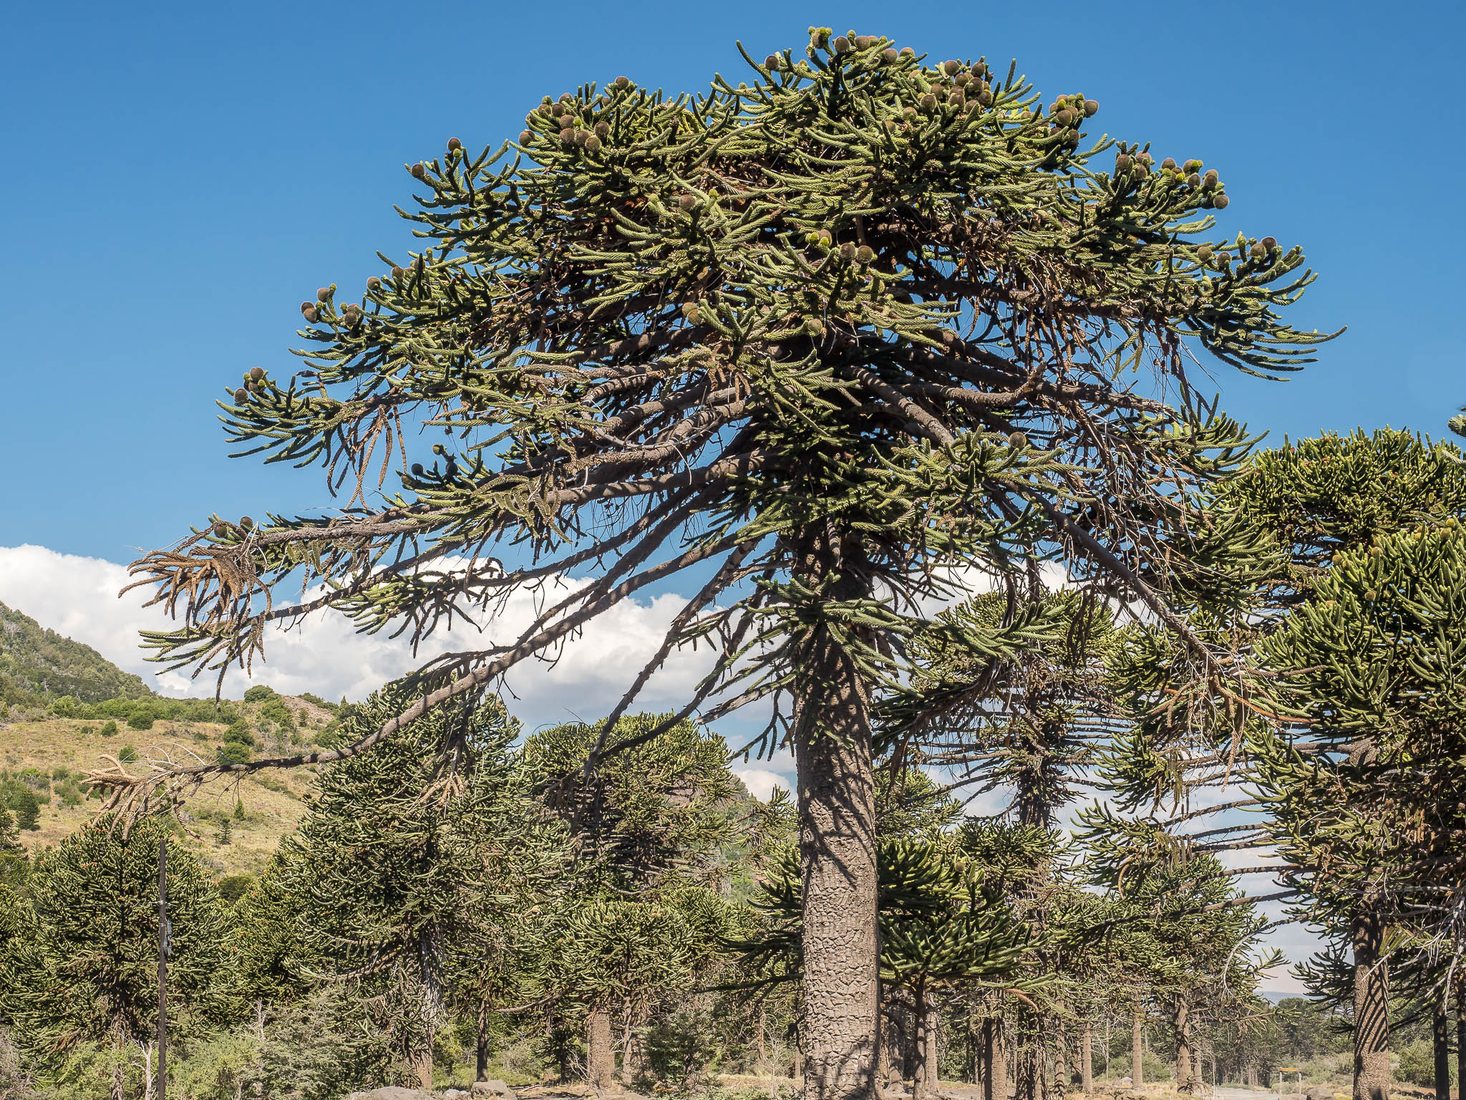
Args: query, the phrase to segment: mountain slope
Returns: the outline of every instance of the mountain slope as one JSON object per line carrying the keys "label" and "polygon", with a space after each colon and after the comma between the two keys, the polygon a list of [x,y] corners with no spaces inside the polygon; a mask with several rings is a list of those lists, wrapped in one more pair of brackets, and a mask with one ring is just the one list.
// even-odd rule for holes
{"label": "mountain slope", "polygon": [[68,695],[84,702],[98,702],[113,698],[141,698],[153,694],[140,678],[122,671],[91,648],[44,628],[25,615],[0,603],[0,703],[19,703],[50,699]]}

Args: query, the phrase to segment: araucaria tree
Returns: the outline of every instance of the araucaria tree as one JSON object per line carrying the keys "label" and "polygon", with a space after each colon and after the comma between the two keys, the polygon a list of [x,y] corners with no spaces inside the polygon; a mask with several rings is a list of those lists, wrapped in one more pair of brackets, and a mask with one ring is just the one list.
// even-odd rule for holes
{"label": "araucaria tree", "polygon": [[148,1050],[157,1024],[158,913],[157,898],[158,855],[161,844],[168,846],[170,1019],[175,1039],[223,1015],[226,997],[226,958],[221,946],[224,914],[208,874],[161,819],[137,821],[127,832],[112,818],[102,816],[41,856],[28,888],[25,936],[12,962],[15,985],[5,1012],[26,1029],[45,1060],[61,1060],[88,1044],[107,1051],[108,1096],[122,1100],[128,1078],[127,1065],[133,1044]]}
{"label": "araucaria tree", "polygon": [[[1076,583],[1120,592],[1181,633],[1168,588],[1205,530],[1198,500],[1245,448],[1245,433],[1192,391],[1185,365],[1192,350],[1262,375],[1296,367],[1322,337],[1293,330],[1280,316],[1310,280],[1299,251],[1268,238],[1208,238],[1227,193],[1215,170],[1084,135],[1097,102],[1068,93],[1045,103],[1024,79],[979,61],[928,61],[881,38],[816,29],[807,48],[751,62],[744,83],[716,78],[706,95],[667,97],[619,77],[535,105],[517,141],[476,155],[454,138],[441,158],[414,165],[422,251],[387,266],[356,295],[327,285],[301,306],[312,348],[292,379],[254,367],[223,404],[240,452],[322,468],[349,499],[338,515],[211,523],[133,568],[183,627],[155,639],[165,660],[218,670],[261,653],[269,626],[334,606],[369,631],[399,622],[418,639],[461,614],[486,619],[514,593],[543,592],[529,627],[426,663],[418,702],[342,753],[358,752],[437,704],[492,683],[518,662],[547,652],[617,602],[688,576],[695,590],[644,671],[628,675],[628,701],[676,645],[711,639],[721,655],[680,714],[713,718],[754,699],[773,700],[769,745],[787,737],[798,764],[808,1096],[835,1099],[869,1092],[876,1011],[876,891],[870,708],[873,696],[903,676],[904,640],[963,568],[995,573],[1015,596],[1038,582],[1037,560],[1056,559]],[[320,584],[300,603],[272,599],[277,587]],[[447,433],[421,457],[420,428]]]}
{"label": "araucaria tree", "polygon": [[[284,841],[273,871],[291,900],[301,956],[293,962],[304,973],[353,983],[360,1000],[373,1007],[373,1022],[399,1050],[406,1080],[425,1088],[433,1086],[433,1039],[452,1000],[478,1001],[479,983],[457,980],[466,968],[488,978],[498,967],[489,943],[508,938],[500,930],[525,918],[507,910],[536,884],[517,880],[534,864],[536,841],[544,831],[510,773],[507,747],[517,729],[496,697],[461,699],[392,734],[369,753],[336,763],[320,773],[318,794],[298,830]],[[352,710],[342,725],[342,736],[371,731],[405,706],[402,687],[392,684]],[[500,840],[488,851],[486,836]]]}

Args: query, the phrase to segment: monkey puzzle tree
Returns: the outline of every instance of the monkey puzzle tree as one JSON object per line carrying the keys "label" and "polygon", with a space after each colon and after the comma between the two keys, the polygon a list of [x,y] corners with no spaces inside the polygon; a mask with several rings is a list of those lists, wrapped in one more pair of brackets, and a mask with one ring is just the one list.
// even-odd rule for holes
{"label": "monkey puzzle tree", "polygon": [[881,733],[899,744],[915,743],[925,761],[946,767],[957,785],[975,796],[999,790],[1011,793],[1011,811],[1018,824],[1051,828],[1092,758],[1092,743],[1110,734],[1113,706],[1106,692],[1104,654],[1115,632],[1112,611],[1084,593],[1039,591],[1017,609],[1008,593],[984,593],[942,613],[913,639],[912,654],[917,673],[906,689],[892,695],[882,708]]}
{"label": "monkey puzzle tree", "polygon": [[[712,718],[753,699],[774,699],[772,734],[786,733],[796,756],[805,882],[804,984],[810,1096],[853,1097],[870,1089],[877,982],[870,700],[901,675],[904,639],[962,566],[1026,584],[1035,558],[1058,559],[1077,583],[1118,590],[1179,631],[1166,591],[1197,532],[1199,496],[1245,449],[1244,432],[1194,393],[1185,370],[1189,344],[1247,372],[1294,369],[1322,336],[1293,330],[1280,316],[1310,282],[1300,252],[1269,237],[1210,240],[1211,214],[1229,202],[1217,172],[1083,134],[1097,102],[1068,93],[1045,104],[1024,79],[977,62],[928,62],[882,38],[814,30],[807,50],[779,52],[702,95],[667,97],[620,77],[536,105],[516,143],[474,155],[454,138],[443,157],[411,167],[423,190],[412,219],[426,246],[368,281],[361,297],[327,286],[301,307],[315,348],[292,380],[255,367],[224,403],[227,428],[244,453],[322,468],[350,505],[338,515],[213,522],[133,568],[183,627],[153,639],[164,660],[220,670],[260,654],[270,625],[334,606],[369,631],[400,622],[418,639],[460,614],[488,614],[527,588],[546,594],[530,626],[426,663],[420,700],[340,755],[358,751],[442,700],[479,689],[649,586],[690,578],[695,591],[613,718],[679,642],[711,638],[722,653],[682,712]],[[430,458],[413,461],[426,425],[448,433]],[[298,603],[269,598],[284,583],[323,586]],[[552,592],[555,581],[578,569],[592,576]]]}
{"label": "monkey puzzle tree", "polygon": [[1296,718],[1284,731],[1260,727],[1251,744],[1258,779],[1272,804],[1279,847],[1291,866],[1288,878],[1308,900],[1308,915],[1333,933],[1353,952],[1356,1098],[1372,1100],[1389,1092],[1389,1063],[1385,933],[1392,923],[1429,945],[1430,968],[1460,956],[1466,815],[1459,793],[1466,781],[1466,688],[1462,682],[1466,653],[1466,531],[1454,516],[1439,524],[1380,536],[1369,545],[1339,554],[1312,596],[1262,648],[1262,657],[1277,676],[1270,689],[1282,711]]}
{"label": "monkey puzzle tree", "polygon": [[[1384,948],[1389,926],[1409,910],[1388,886],[1418,850],[1379,808],[1380,790],[1373,784],[1383,736],[1394,721],[1393,704],[1385,695],[1374,700],[1384,709],[1371,721],[1357,720],[1346,737],[1334,724],[1342,692],[1351,692],[1356,669],[1331,667],[1280,681],[1287,693],[1278,701],[1285,714],[1304,717],[1285,734],[1273,727],[1255,729],[1247,744],[1281,830],[1276,836],[1294,867],[1289,883],[1302,890],[1310,917],[1329,929],[1337,945],[1353,956],[1350,1000],[1356,1005],[1356,1096],[1365,1097],[1389,1087],[1388,962]],[[1296,632],[1320,616],[1335,630],[1354,629],[1361,643],[1368,629],[1365,619],[1343,624],[1335,574],[1339,560],[1390,545],[1408,528],[1466,521],[1466,466],[1459,448],[1401,431],[1383,430],[1371,434],[1327,435],[1257,454],[1221,494],[1221,505],[1278,543],[1282,558],[1261,593],[1264,614],[1253,617],[1253,632],[1273,636],[1262,641],[1262,658],[1276,676],[1287,672],[1286,655],[1303,656]],[[1297,807],[1315,805],[1322,809],[1317,819]],[[1417,680],[1398,683],[1423,691],[1429,687]],[[1449,693],[1455,685],[1444,679],[1435,688]],[[1333,602],[1326,613],[1315,605],[1320,598]],[[1422,713],[1440,704],[1433,699],[1422,702]],[[1433,784],[1415,790],[1434,792],[1446,789]],[[1311,700],[1304,699],[1305,686],[1319,693]],[[1414,766],[1431,765],[1422,755]],[[1384,664],[1367,674],[1383,675]]]}
{"label": "monkey puzzle tree", "polygon": [[693,968],[714,951],[727,917],[717,894],[716,852],[729,835],[729,806],[735,787],[723,741],[686,719],[668,726],[659,715],[636,715],[618,719],[613,733],[626,748],[591,769],[600,729],[574,722],[537,731],[525,744],[520,763],[532,786],[566,823],[576,858],[545,931],[548,945],[544,979],[556,1012],[572,1005],[584,1011],[588,1079],[598,1089],[609,1085],[615,1068],[611,1029],[614,1014],[622,1024],[623,1071],[629,1082],[640,1072],[640,1034],[654,1006],[687,985]]}
{"label": "monkey puzzle tree", "polygon": [[1251,992],[1261,972],[1278,963],[1277,953],[1258,949],[1257,940],[1265,924],[1213,856],[1199,856],[1168,867],[1156,867],[1123,884],[1120,895],[1140,941],[1131,945],[1143,958],[1171,1014],[1176,1050],[1176,1078],[1179,1091],[1190,1093],[1201,1089],[1196,1033],[1201,1011],[1227,990]]}
{"label": "monkey puzzle tree", "polygon": [[[487,980],[497,969],[487,945],[494,938],[492,928],[522,919],[513,909],[516,895],[528,895],[536,883],[513,882],[515,870],[535,865],[521,850],[536,848],[535,806],[515,790],[507,748],[518,729],[497,697],[464,697],[437,708],[378,743],[372,751],[332,763],[319,775],[318,792],[300,826],[282,845],[279,873],[297,925],[295,966],[306,973],[362,983],[381,1007],[376,1020],[400,1053],[408,1079],[426,1089],[433,1084],[433,1040],[457,991],[450,981],[466,970],[459,953],[472,949],[483,953],[466,968]],[[405,708],[411,691],[392,684],[349,712],[337,736],[351,742]],[[464,1000],[486,997],[490,1008],[503,990],[477,989]]]}
{"label": "monkey puzzle tree", "polygon": [[102,816],[39,857],[27,886],[27,941],[17,960],[14,1017],[33,1044],[57,1058],[87,1042],[112,1049],[110,1096],[122,1100],[126,1048],[150,1042],[157,1022],[158,928],[158,857],[160,844],[168,844],[169,992],[170,1029],[175,1036],[187,1034],[225,1013],[228,979],[223,941],[223,911],[207,873],[192,854],[169,835],[169,822],[155,818],[134,822],[127,832],[113,819]]}

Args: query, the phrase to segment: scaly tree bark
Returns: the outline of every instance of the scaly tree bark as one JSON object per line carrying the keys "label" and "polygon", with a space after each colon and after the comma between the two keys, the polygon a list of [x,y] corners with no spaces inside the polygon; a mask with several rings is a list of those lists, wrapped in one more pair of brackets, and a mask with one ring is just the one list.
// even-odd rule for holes
{"label": "scaly tree bark", "polygon": [[1199,1083],[1196,1072],[1196,1062],[1191,1023],[1191,1008],[1189,997],[1183,994],[1176,996],[1173,1006],[1173,1024],[1176,1049],[1175,1077],[1178,1091],[1185,1094],[1197,1092]]}
{"label": "scaly tree bark", "polygon": [[1093,1061],[1093,1025],[1091,1020],[1086,1019],[1082,1026],[1080,1044],[1080,1058],[1081,1088],[1086,1097],[1092,1096],[1094,1092]]}
{"label": "scaly tree bark", "polygon": [[1391,1086],[1389,1039],[1389,993],[1385,958],[1382,952],[1383,931],[1379,919],[1371,913],[1363,912],[1355,916],[1352,929],[1354,978],[1354,1100],[1388,1100]]}
{"label": "scaly tree bark", "polygon": [[1144,1047],[1143,1024],[1144,1020],[1143,1009],[1138,1003],[1134,1010],[1132,1018],[1132,1032],[1131,1073],[1132,1085],[1139,1086],[1144,1083],[1144,1072],[1143,1063]]}
{"label": "scaly tree bark", "polygon": [[[821,624],[810,631],[802,651],[804,674],[795,687],[794,726],[802,881],[801,943],[805,1027],[823,1040],[811,1048],[805,1067],[806,1087],[831,1100],[869,1096],[874,1086],[878,1000],[877,881],[873,766],[867,685],[854,656]],[[869,596],[868,565],[860,559],[859,541],[846,533],[822,532],[798,551],[800,581],[814,589],[829,581],[829,599],[846,602]]]}
{"label": "scaly tree bark", "polygon": [[989,1016],[982,1023],[982,1042],[984,1058],[983,1100],[1007,1100],[1008,1094],[1007,1060],[1001,1018]]}
{"label": "scaly tree bark", "polygon": [[614,1083],[615,1062],[611,1039],[611,1015],[605,1008],[596,1007],[587,1012],[585,1021],[586,1063],[586,1080],[590,1087],[599,1093],[608,1091]]}

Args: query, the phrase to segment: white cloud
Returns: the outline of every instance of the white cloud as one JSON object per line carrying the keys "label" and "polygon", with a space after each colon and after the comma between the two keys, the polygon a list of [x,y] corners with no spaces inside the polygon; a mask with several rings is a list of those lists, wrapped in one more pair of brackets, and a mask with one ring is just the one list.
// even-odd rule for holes
{"label": "white cloud", "polygon": [[[170,621],[156,608],[143,607],[146,593],[139,589],[117,598],[128,579],[124,566],[101,559],[61,554],[41,546],[0,547],[0,601],[34,618],[44,626],[96,648],[105,657],[171,696],[211,694],[213,679],[192,680],[184,673],[159,673],[139,645],[139,630],[170,628]],[[310,691],[324,697],[358,699],[436,655],[450,649],[479,649],[517,637],[534,618],[535,598],[526,594],[514,597],[482,634],[465,627],[428,638],[415,658],[406,639],[358,634],[348,619],[334,612],[317,613],[289,630],[273,629],[265,641],[266,663],[256,663],[251,678],[235,670],[225,680],[225,695],[238,696],[252,680],[292,694]],[[595,619],[580,636],[567,641],[557,663],[526,662],[509,676],[507,697],[512,711],[529,726],[602,716],[611,708],[655,650],[685,599],[665,594],[646,601],[628,600]],[[712,662],[709,648],[676,651],[643,691],[636,705],[641,710],[673,709],[683,704]]]}
{"label": "white cloud", "polygon": [[750,767],[733,767],[733,774],[738,777],[753,796],[766,801],[772,797],[776,789],[791,790],[790,780],[786,776],[767,769]]}

